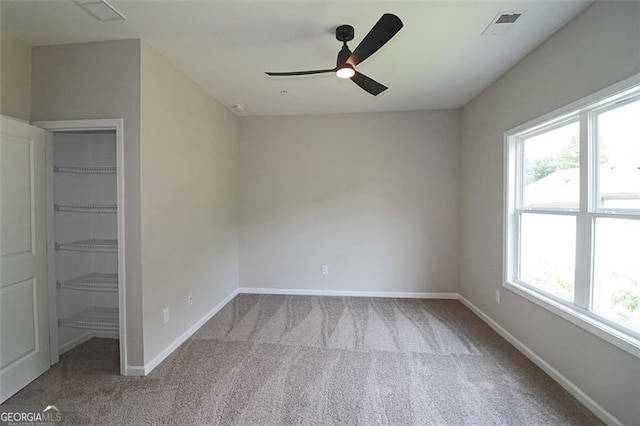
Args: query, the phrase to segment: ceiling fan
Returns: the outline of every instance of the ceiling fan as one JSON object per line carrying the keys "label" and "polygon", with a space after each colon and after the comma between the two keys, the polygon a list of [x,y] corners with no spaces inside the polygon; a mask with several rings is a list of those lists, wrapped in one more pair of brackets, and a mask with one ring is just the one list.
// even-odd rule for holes
{"label": "ceiling fan", "polygon": [[375,96],[383,92],[387,87],[365,75],[356,71],[355,67],[376,52],[392,38],[403,26],[402,21],[396,16],[392,14],[384,14],[373,27],[352,53],[346,43],[354,39],[354,28],[349,25],[341,25],[336,28],[336,39],[342,42],[343,46],[338,54],[336,67],[331,69],[287,72],[265,72],[270,76],[295,76],[326,73],[335,73],[338,78],[349,78],[362,89]]}

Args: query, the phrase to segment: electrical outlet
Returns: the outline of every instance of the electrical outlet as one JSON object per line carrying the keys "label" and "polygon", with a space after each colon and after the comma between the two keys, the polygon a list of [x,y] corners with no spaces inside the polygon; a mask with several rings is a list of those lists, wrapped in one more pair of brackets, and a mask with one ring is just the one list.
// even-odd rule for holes
{"label": "electrical outlet", "polygon": [[329,266],[327,265],[322,265],[322,274],[324,275],[328,275],[329,273]]}
{"label": "electrical outlet", "polygon": [[499,290],[496,290],[495,295],[495,299],[496,303],[500,304],[501,302],[501,294]]}
{"label": "electrical outlet", "polygon": [[187,298],[187,302],[188,306],[192,306],[193,304],[193,298],[192,294],[188,294]]}
{"label": "electrical outlet", "polygon": [[169,322],[170,316],[170,311],[168,307],[167,307],[163,309],[163,322],[165,323]]}

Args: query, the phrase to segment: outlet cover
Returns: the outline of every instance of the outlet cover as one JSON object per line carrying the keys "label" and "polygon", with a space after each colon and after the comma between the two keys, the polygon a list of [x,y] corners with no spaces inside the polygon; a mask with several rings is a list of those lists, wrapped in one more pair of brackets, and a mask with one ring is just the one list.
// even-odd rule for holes
{"label": "outlet cover", "polygon": [[168,307],[167,307],[163,309],[163,322],[165,323],[169,322],[170,316],[170,312]]}
{"label": "outlet cover", "polygon": [[500,304],[501,302],[501,294],[499,290],[496,290],[495,295],[495,297],[496,303]]}
{"label": "outlet cover", "polygon": [[329,273],[329,266],[327,265],[323,265],[322,268],[322,274],[324,275],[328,275]]}
{"label": "outlet cover", "polygon": [[187,302],[188,306],[192,306],[193,304],[193,298],[192,294],[189,294],[187,297]]}

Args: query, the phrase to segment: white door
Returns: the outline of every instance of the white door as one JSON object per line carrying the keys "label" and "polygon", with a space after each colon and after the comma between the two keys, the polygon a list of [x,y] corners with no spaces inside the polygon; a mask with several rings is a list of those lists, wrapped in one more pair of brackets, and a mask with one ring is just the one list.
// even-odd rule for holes
{"label": "white door", "polygon": [[45,131],[1,115],[0,120],[0,402],[4,401],[48,369],[50,365],[48,299],[46,276],[47,269],[46,246]]}

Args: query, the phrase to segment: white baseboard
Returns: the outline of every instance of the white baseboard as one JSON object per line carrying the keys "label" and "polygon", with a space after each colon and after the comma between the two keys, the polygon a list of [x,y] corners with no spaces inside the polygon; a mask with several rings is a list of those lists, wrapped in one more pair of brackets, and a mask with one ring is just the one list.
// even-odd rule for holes
{"label": "white baseboard", "polygon": [[609,425],[623,426],[623,423],[593,400],[572,382],[525,345],[464,297],[460,296],[459,300],[488,325],[501,336],[533,362],[558,383],[567,391],[604,422]]}
{"label": "white baseboard", "polygon": [[373,291],[328,290],[308,289],[262,288],[254,287],[240,287],[237,293],[248,294],[264,294],[287,295],[334,296],[365,297],[400,298],[435,299],[453,299],[457,300],[459,296],[457,293],[439,293],[417,292],[395,292]]}
{"label": "white baseboard", "polygon": [[68,351],[85,342],[92,338],[93,336],[91,332],[88,331],[75,338],[60,345],[59,346],[59,354],[61,355]]}
{"label": "white baseboard", "polygon": [[[172,342],[162,351],[150,361],[143,366],[143,374],[136,374],[139,375],[147,375],[192,335],[203,325],[217,313],[239,293],[239,289],[235,289],[210,311],[201,318],[188,329],[185,332]],[[140,367],[128,366],[127,371],[132,368],[134,373],[138,373]]]}
{"label": "white baseboard", "polygon": [[105,338],[118,339],[119,337],[118,332],[87,331],[79,336],[59,346],[59,353],[60,355],[72,349],[93,338]]}
{"label": "white baseboard", "polygon": [[125,370],[125,372],[126,376],[133,377],[138,377],[145,376],[145,367],[143,366],[134,366],[128,365]]}

